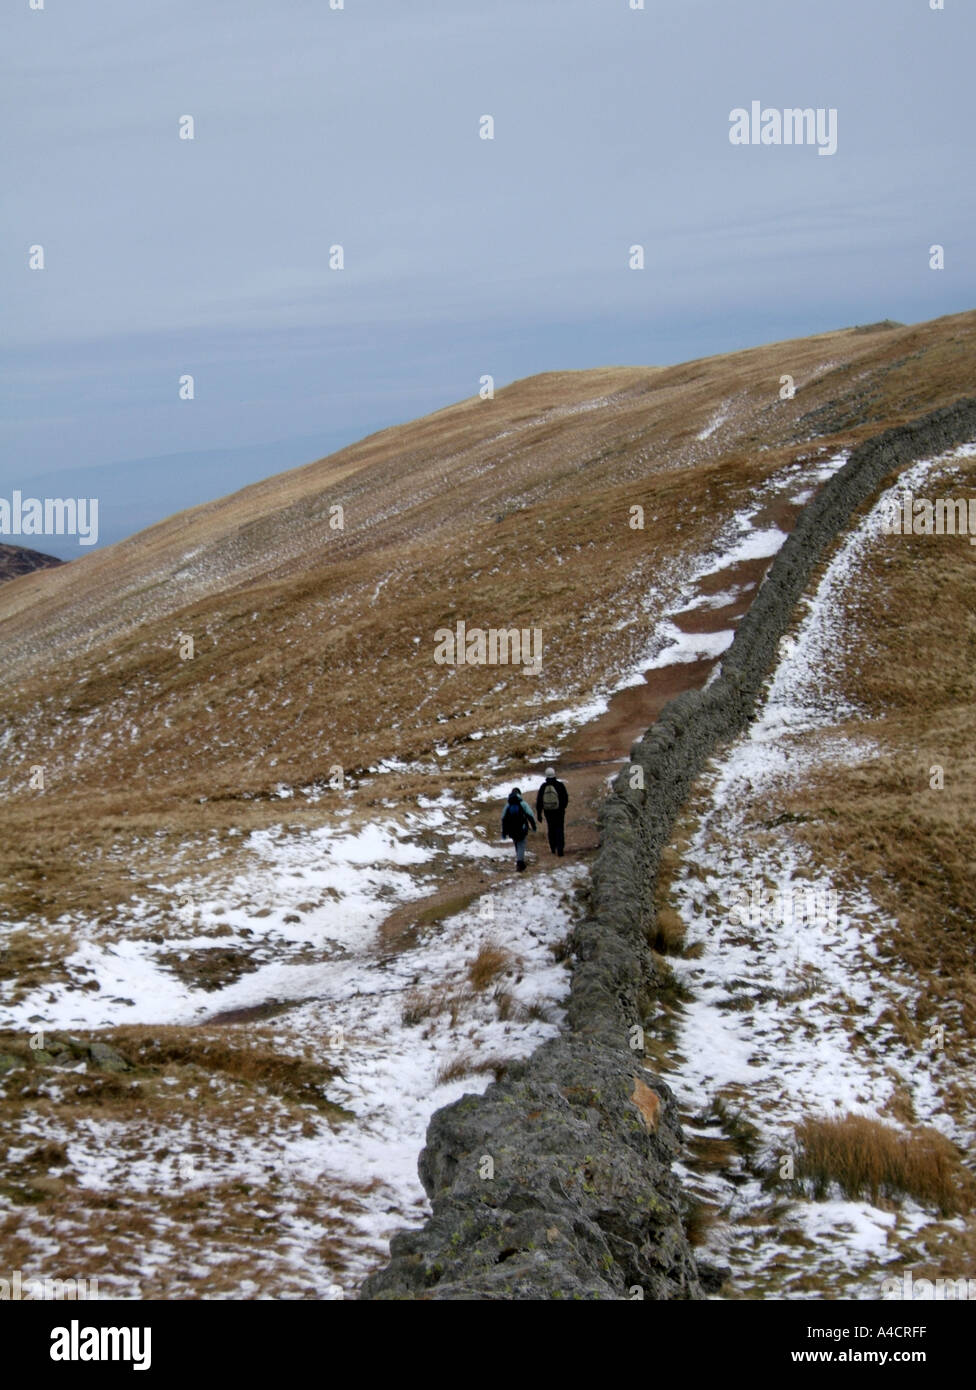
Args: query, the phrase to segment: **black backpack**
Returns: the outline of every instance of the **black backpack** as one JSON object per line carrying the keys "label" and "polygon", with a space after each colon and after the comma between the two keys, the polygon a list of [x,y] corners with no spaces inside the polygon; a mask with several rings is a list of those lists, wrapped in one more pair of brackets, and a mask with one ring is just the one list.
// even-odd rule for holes
{"label": "black backpack", "polygon": [[529,823],[521,804],[509,802],[504,812],[502,824],[503,836],[510,838],[516,842],[526,838],[529,828]]}

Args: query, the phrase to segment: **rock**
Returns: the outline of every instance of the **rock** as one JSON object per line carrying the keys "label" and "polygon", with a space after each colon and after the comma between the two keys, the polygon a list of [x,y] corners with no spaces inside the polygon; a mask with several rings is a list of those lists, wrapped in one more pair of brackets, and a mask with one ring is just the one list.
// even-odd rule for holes
{"label": "rock", "polygon": [[96,1042],[89,1045],[88,1053],[94,1065],[100,1070],[115,1072],[129,1071],[129,1064],[116,1049],[103,1042]]}
{"label": "rock", "polygon": [[633,1103],[635,1060],[630,1047],[563,1038],[543,1045],[526,1064],[518,1080],[495,1083],[482,1097],[468,1096],[434,1114],[418,1169],[434,1210],[424,1230],[397,1235],[391,1243],[392,1265],[367,1279],[361,1297],[383,1299],[546,1299],[625,1300],[636,1285],[655,1300],[703,1297],[679,1211],[680,1190],[670,1166],[681,1150],[676,1107],[667,1086],[655,1082],[659,1107],[657,1125],[651,1133]]}
{"label": "rock", "polygon": [[708,1294],[717,1294],[731,1276],[732,1272],[728,1266],[715,1266],[699,1260],[698,1265],[699,1276],[703,1287]]}

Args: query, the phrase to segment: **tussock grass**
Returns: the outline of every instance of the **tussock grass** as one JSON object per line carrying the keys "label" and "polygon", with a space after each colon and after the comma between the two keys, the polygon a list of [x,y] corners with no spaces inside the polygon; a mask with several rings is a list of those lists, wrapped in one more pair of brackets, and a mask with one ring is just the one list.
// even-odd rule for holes
{"label": "tussock grass", "polygon": [[543,999],[536,999],[526,1004],[519,1000],[508,989],[497,985],[492,994],[492,998],[500,1021],[533,1022],[552,1023],[552,1006]]}
{"label": "tussock grass", "polygon": [[436,1084],[439,1085],[461,1079],[467,1076],[490,1071],[496,1082],[502,1080],[512,1060],[495,1056],[481,1057],[468,1051],[460,1053],[439,1068],[436,1077]]}
{"label": "tussock grass", "polygon": [[468,978],[475,992],[482,992],[495,982],[497,978],[513,968],[516,960],[509,951],[493,942],[489,942],[482,945],[468,969]]}
{"label": "tussock grass", "polygon": [[14,988],[8,1000],[15,1002],[41,984],[68,979],[68,973],[64,963],[76,946],[70,934],[56,928],[40,930],[18,929],[0,938],[0,981],[12,981]]}
{"label": "tussock grass", "polygon": [[418,990],[412,990],[406,994],[401,1009],[401,1021],[405,1027],[416,1026],[423,1022],[436,1016],[441,1010],[441,996],[433,991],[425,992]]}
{"label": "tussock grass", "polygon": [[506,1021],[513,1017],[517,1009],[517,1002],[509,990],[497,986],[491,995],[496,1008],[499,1020]]}
{"label": "tussock grass", "polygon": [[691,1001],[694,997],[693,992],[687,983],[677,975],[665,958],[660,955],[655,955],[654,962],[657,979],[655,988],[642,990],[638,997],[638,1005],[644,1017],[654,1014],[659,1006],[667,1010],[674,1010]]}
{"label": "tussock grass", "polygon": [[463,1010],[473,997],[470,988],[441,985],[426,990],[414,989],[406,994],[401,1009],[401,1019],[405,1026],[415,1026],[435,1019],[445,1013],[450,1014],[450,1027],[456,1027]]}
{"label": "tussock grass", "polygon": [[717,1096],[712,1105],[712,1112],[738,1153],[747,1163],[751,1161],[757,1152],[759,1137],[759,1130],[746,1116],[740,1104],[733,1097]]}
{"label": "tussock grass", "polygon": [[[262,1040],[248,1030],[238,1029],[206,1034],[193,1029],[172,1027],[116,1029],[108,1038],[134,1068],[148,1068],[154,1071],[188,1068],[220,1075],[302,1103],[314,1103],[321,1100],[323,1088],[338,1074],[340,1053],[330,1054],[328,1062],[293,1056],[277,1050],[272,1039]],[[324,1039],[322,1051],[329,1053]]]}
{"label": "tussock grass", "polygon": [[456,1027],[461,1016],[480,994],[492,989],[491,997],[501,1021],[515,1020],[548,1019],[548,1010],[544,1004],[523,1005],[499,979],[518,965],[517,958],[504,948],[492,942],[483,944],[469,964],[465,983],[411,989],[405,996],[401,1009],[401,1020],[405,1026],[415,1026],[432,1021],[445,1014],[450,1015],[450,1027]]}
{"label": "tussock grass", "polygon": [[[44,1033],[45,1051],[32,1051],[24,1033],[0,1032],[0,1054],[15,1058],[27,1072],[18,1074],[20,1089],[6,1096],[7,1107],[24,1099],[44,1081],[58,1080],[64,1089],[61,1104],[72,1109],[113,1106],[137,1110],[145,1116],[168,1111],[174,1100],[182,1098],[185,1091],[214,1077],[220,1083],[246,1087],[250,1091],[300,1106],[312,1106],[337,1117],[347,1113],[328,1100],[327,1088],[339,1072],[341,1053],[329,1054],[325,1040],[321,1048],[328,1060],[292,1056],[279,1050],[272,1039],[238,1027],[210,1031],[172,1026],[164,1027],[124,1028],[84,1036],[90,1041],[108,1042],[128,1064],[129,1070],[116,1073],[91,1069],[79,1074],[43,1060],[67,1049],[66,1035],[58,1032]],[[71,1047],[70,1063],[84,1058],[85,1038]],[[165,1077],[179,1083],[173,1087],[159,1084]]]}
{"label": "tussock grass", "polygon": [[575,944],[572,931],[549,945],[554,961],[558,964],[569,962],[575,950]]}
{"label": "tussock grass", "polygon": [[662,955],[681,955],[686,931],[684,922],[674,908],[664,907],[657,912],[653,926],[647,932],[648,943],[654,951]]}
{"label": "tussock grass", "polygon": [[971,1210],[974,1187],[973,1178],[962,1165],[955,1147],[939,1132],[928,1127],[905,1132],[868,1117],[850,1113],[842,1118],[809,1118],[796,1127],[797,1147],[796,1178],[811,1184],[815,1197],[823,1199],[835,1183],[849,1199],[868,1197],[875,1203],[882,1199],[907,1195],[947,1216]]}
{"label": "tussock grass", "polygon": [[717,1212],[715,1207],[699,1199],[692,1198],[688,1201],[683,1218],[685,1233],[690,1244],[694,1247],[702,1246],[707,1240],[716,1222]]}

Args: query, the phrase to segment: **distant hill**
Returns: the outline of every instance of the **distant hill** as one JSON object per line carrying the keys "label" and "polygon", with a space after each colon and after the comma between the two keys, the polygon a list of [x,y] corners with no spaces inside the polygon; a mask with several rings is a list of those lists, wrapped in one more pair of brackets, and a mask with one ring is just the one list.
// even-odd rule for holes
{"label": "distant hill", "polygon": [[349,442],[345,432],[322,436],[298,437],[278,442],[214,450],[198,450],[95,465],[67,466],[27,478],[12,472],[5,478],[5,465],[0,462],[0,496],[9,495],[14,486],[37,497],[93,497],[99,499],[98,545],[80,548],[74,535],[45,537],[52,551],[64,559],[75,559],[92,550],[103,549],[183,511],[221,497],[322,456],[323,452]]}
{"label": "distant hill", "polygon": [[[866,332],[846,329],[666,367],[611,367],[541,374],[500,389],[491,401],[473,397],[171,517],[112,546],[78,556],[65,577],[52,572],[0,590],[0,686],[11,754],[0,768],[5,820],[24,797],[25,814],[36,814],[25,771],[45,756],[61,808],[102,788],[115,807],[130,797],[145,815],[150,795],[191,805],[313,782],[335,763],[354,770],[393,756],[406,763],[439,757],[437,748],[478,750],[486,729],[508,729],[493,752],[503,762],[521,748],[520,722],[557,713],[623,676],[646,651],[660,577],[708,552],[734,514],[750,506],[785,469],[813,482],[818,459],[972,392],[976,311],[925,323]],[[492,667],[437,664],[434,634],[463,620],[472,626],[545,630],[545,675],[538,684],[500,679]],[[630,526],[635,503],[646,511],[646,529]],[[183,638],[193,638],[193,659],[181,658]]]}
{"label": "distant hill", "polygon": [[39,570],[59,566],[65,562],[51,555],[20,547],[0,543],[0,582]]}
{"label": "distant hill", "polygon": [[[618,1285],[644,1287],[635,1244],[614,1234],[621,1193],[646,1182],[654,1207],[638,1238],[658,1251],[666,1207],[640,1145],[671,1145],[676,1112],[655,1077],[667,1078],[688,1139],[680,1178],[712,1289],[731,1298],[877,1298],[885,1267],[952,1275],[976,1248],[968,1159],[976,1126],[972,885],[976,568],[967,538],[874,537],[866,505],[812,579],[777,659],[778,692],[746,735],[715,754],[658,857],[639,808],[664,802],[659,779],[603,811],[604,790],[666,698],[702,686],[798,512],[855,444],[973,393],[976,311],[911,326],[866,325],[674,365],[550,372],[456,404],[159,521],[146,530],[0,588],[0,1153],[10,1154],[0,1191],[0,1266],[14,1267],[56,1232],[62,1268],[106,1270],[106,1293],[133,1298],[353,1296],[397,1227],[418,1227],[428,1212],[416,1162],[431,1111],[463,1095],[456,1122],[495,1151],[517,1133],[582,1134],[598,1113],[592,1165],[555,1151],[552,1172],[587,1209],[590,1250],[612,1249]],[[533,794],[550,760],[571,785],[568,856],[551,860],[536,834],[524,878],[499,843],[501,800],[513,784]],[[504,1262],[492,1297],[518,1297],[524,1269],[583,1257],[569,1217],[553,1228],[551,1261],[519,1222],[493,1226]],[[438,657],[459,626],[540,634],[541,669]],[[976,493],[976,450],[951,466],[922,464],[918,494],[949,499]],[[621,908],[611,978],[594,973],[592,908],[607,884]],[[593,1026],[575,999],[617,1000],[647,1025],[643,1055],[628,1048],[625,1023]],[[30,486],[36,494],[109,498],[130,525],[121,473],[86,483]],[[132,488],[214,488],[217,472],[191,480],[163,460],[142,466]],[[442,1297],[450,1269],[411,1242],[421,1273],[405,1297]],[[893,1177],[882,1207],[858,1182],[880,1153]],[[619,886],[628,841],[647,865],[637,898]],[[583,1056],[601,1059],[564,1089],[556,1069]],[[527,1193],[506,1160],[494,1200]],[[796,1181],[775,1180],[775,1157],[797,1154]],[[442,1109],[427,1158],[457,1130]],[[467,1108],[494,1077],[495,1111]],[[555,1043],[539,1064],[521,1065],[541,1036]],[[565,968],[584,970],[566,1013]],[[622,931],[653,948],[652,962],[631,952]]]}

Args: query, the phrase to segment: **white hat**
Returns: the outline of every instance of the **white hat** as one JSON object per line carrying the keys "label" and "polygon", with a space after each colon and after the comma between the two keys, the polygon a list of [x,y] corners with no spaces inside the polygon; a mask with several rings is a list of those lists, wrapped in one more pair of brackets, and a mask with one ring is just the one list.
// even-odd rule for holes
{"label": "white hat", "polygon": [[547,767],[545,774],[547,778],[554,778],[556,775],[554,767],[550,766],[551,767]]}

